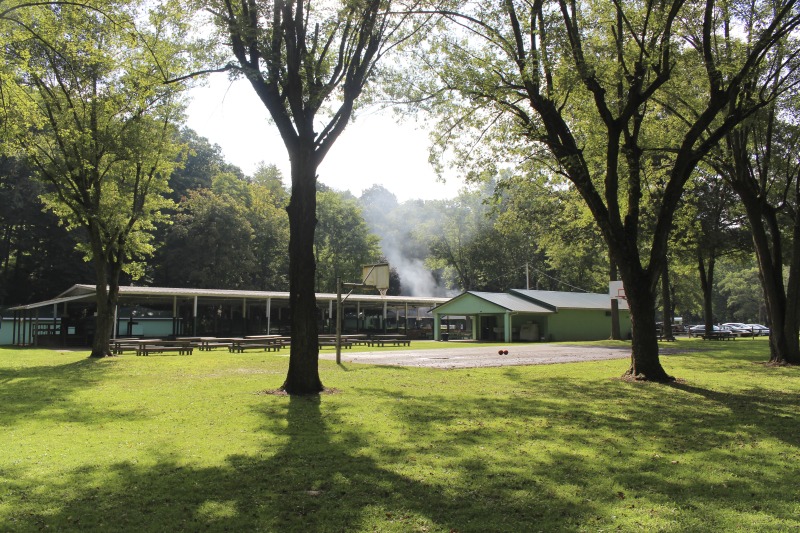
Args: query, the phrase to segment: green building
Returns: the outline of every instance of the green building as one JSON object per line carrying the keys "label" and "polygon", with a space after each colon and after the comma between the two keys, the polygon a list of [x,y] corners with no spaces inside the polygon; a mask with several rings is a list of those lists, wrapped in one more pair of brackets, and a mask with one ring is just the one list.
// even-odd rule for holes
{"label": "green building", "polygon": [[[575,341],[607,339],[611,337],[612,317],[612,301],[608,294],[511,289],[508,293],[495,293],[471,291],[463,293],[433,309],[435,339],[440,340],[449,338],[449,328],[445,331],[448,335],[443,337],[443,329],[454,317],[465,318],[462,323],[470,339],[478,340],[494,340],[507,342],[522,341]],[[631,330],[630,316],[626,300],[619,299],[620,334],[623,339],[629,338]]]}

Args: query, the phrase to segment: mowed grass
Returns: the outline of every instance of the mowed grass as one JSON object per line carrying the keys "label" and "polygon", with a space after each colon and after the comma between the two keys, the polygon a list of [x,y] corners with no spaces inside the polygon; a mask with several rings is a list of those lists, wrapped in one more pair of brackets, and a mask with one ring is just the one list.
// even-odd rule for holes
{"label": "mowed grass", "polygon": [[281,386],[289,362],[285,354],[202,352],[189,356],[120,357],[89,361],[86,352],[0,349],[0,531],[233,531],[331,532],[712,531],[795,531],[800,529],[800,368],[768,368],[765,339],[729,342],[684,340],[663,345],[674,354],[662,356],[664,367],[682,380],[672,386],[617,380],[627,367],[627,360],[485,369],[434,370],[320,362],[322,380],[336,391],[309,399],[264,393]]}

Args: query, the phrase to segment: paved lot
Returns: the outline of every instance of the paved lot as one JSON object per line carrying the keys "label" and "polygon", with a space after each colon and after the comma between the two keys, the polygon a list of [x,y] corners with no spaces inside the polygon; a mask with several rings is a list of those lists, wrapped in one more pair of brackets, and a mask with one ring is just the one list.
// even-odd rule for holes
{"label": "paved lot", "polygon": [[[492,346],[470,346],[423,350],[359,352],[350,353],[349,350],[342,350],[342,363],[355,363],[450,369],[562,363],[614,359],[629,358],[631,353],[630,348],[595,347],[546,344],[531,344],[529,345],[514,345],[506,347]],[[320,352],[320,359],[335,360],[335,350],[326,349]],[[507,356],[498,354],[499,349],[508,350]]]}

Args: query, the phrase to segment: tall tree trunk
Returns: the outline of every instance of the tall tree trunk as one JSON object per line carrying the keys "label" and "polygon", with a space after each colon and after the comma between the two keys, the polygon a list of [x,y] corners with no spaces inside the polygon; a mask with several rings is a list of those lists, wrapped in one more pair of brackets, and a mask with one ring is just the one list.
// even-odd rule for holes
{"label": "tall tree trunk", "polygon": [[744,202],[750,224],[757,260],[759,265],[770,330],[770,362],[776,364],[800,364],[800,344],[798,340],[797,305],[798,293],[798,277],[800,268],[797,263],[800,259],[800,230],[796,224],[793,232],[792,247],[792,260],[790,264],[790,282],[787,288],[784,287],[783,274],[783,258],[781,238],[774,215],[769,209],[762,209],[757,199]]}
{"label": "tall tree trunk", "polygon": [[787,283],[786,314],[785,327],[787,347],[784,357],[774,363],[800,364],[800,248],[800,216],[795,215],[791,244],[791,256],[789,266],[789,274]]}
{"label": "tall tree trunk", "polygon": [[95,253],[93,259],[96,276],[96,315],[94,319],[94,329],[90,357],[95,358],[100,358],[112,355],[110,348],[111,329],[113,325],[113,319],[115,300],[112,296],[113,291],[109,284],[110,273],[106,262],[102,254]]}
{"label": "tall tree trunk", "polygon": [[698,267],[701,284],[701,288],[703,293],[703,310],[705,330],[707,333],[713,331],[713,286],[716,254],[712,248],[708,260],[708,265],[706,266],[702,253],[702,251],[698,250]]}
{"label": "tall tree trunk", "polygon": [[641,285],[633,287],[627,282],[626,287],[626,295],[631,315],[632,335],[632,346],[631,365],[626,375],[638,379],[645,379],[649,381],[666,382],[675,380],[662,368],[658,355],[658,341],[655,315],[656,301],[655,294]]}
{"label": "tall tree trunk", "polygon": [[316,223],[316,167],[313,153],[299,154],[294,152],[291,162],[292,188],[290,202],[287,208],[290,227],[289,258],[290,293],[291,341],[289,369],[282,389],[290,394],[316,394],[324,390],[318,371],[319,348],[318,341],[318,310],[315,295],[316,265],[314,257],[314,235]]}
{"label": "tall tree trunk", "polygon": [[776,364],[800,364],[800,345],[798,341],[797,307],[798,275],[800,256],[800,229],[795,221],[791,239],[792,255],[788,288],[784,286],[783,271],[783,244],[775,210],[764,203],[761,197],[748,196],[743,185],[745,179],[737,179],[733,184],[742,199],[750,224],[753,241],[761,276],[770,330],[770,362]]}
{"label": "tall tree trunk", "polygon": [[625,375],[636,379],[660,382],[667,382],[674,381],[673,377],[667,374],[660,364],[656,321],[655,317],[656,301],[655,281],[647,270],[634,266],[635,261],[618,261],[630,312],[632,332],[632,344],[631,365]]}
{"label": "tall tree trunk", "polygon": [[668,262],[665,262],[662,277],[662,293],[663,315],[663,335],[665,339],[673,339],[672,326],[672,310],[671,287],[669,275],[669,269]]}

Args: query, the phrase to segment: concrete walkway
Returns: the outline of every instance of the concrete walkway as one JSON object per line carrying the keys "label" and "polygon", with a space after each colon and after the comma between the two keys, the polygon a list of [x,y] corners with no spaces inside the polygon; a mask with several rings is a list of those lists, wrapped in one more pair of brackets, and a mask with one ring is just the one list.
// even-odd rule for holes
{"label": "concrete walkway", "polygon": [[[450,369],[562,363],[629,358],[631,354],[630,348],[620,348],[538,343],[538,344],[501,346],[475,346],[451,347],[439,349],[360,352],[353,352],[342,350],[341,359],[343,363],[354,363]],[[320,359],[335,360],[335,350],[320,350]],[[508,354],[498,354],[498,350],[508,350]]]}

